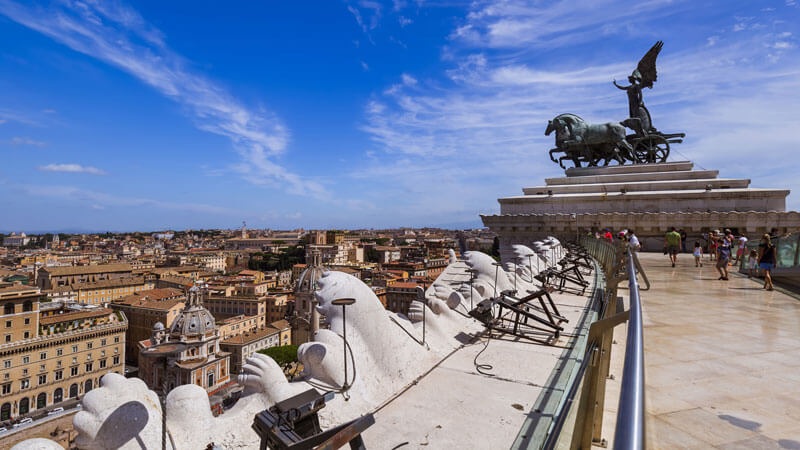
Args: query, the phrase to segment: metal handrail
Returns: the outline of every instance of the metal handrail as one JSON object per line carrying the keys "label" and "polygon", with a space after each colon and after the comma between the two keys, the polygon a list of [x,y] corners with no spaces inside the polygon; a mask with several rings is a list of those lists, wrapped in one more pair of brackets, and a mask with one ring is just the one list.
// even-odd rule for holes
{"label": "metal handrail", "polygon": [[641,303],[633,256],[628,248],[627,253],[627,269],[629,276],[629,293],[630,311],[626,342],[626,347],[620,395],[614,439],[614,449],[643,449],[645,444],[645,410],[644,357]]}

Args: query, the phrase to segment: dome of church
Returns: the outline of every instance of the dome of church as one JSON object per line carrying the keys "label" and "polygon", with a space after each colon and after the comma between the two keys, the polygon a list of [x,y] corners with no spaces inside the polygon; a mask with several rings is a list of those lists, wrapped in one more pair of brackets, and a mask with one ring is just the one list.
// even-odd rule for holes
{"label": "dome of church", "polygon": [[307,267],[301,274],[298,279],[295,289],[295,294],[313,294],[317,289],[317,283],[322,276],[324,271],[321,265],[321,258],[318,250],[314,250],[312,257],[312,264]]}
{"label": "dome of church", "polygon": [[179,335],[185,335],[202,334],[215,329],[215,320],[213,316],[207,309],[203,307],[199,299],[200,295],[199,289],[197,286],[190,288],[188,305],[185,307],[174,321],[170,329],[170,334],[174,336]]}

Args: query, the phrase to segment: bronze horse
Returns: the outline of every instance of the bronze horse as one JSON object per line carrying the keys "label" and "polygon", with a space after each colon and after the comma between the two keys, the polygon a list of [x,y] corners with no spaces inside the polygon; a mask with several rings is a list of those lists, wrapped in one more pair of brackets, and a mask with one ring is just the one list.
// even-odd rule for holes
{"label": "bronze horse", "polygon": [[[626,129],[622,124],[611,122],[600,124],[589,124],[577,115],[566,113],[557,116],[549,122],[544,134],[548,136],[555,131],[556,148],[550,150],[550,159],[564,167],[563,160],[572,160],[576,168],[581,166],[582,161],[591,166],[596,166],[602,160],[604,165],[608,165],[612,161],[616,161],[620,164],[624,164],[626,160],[632,160],[633,149],[626,139]],[[552,153],[561,151],[565,153],[557,161]]]}

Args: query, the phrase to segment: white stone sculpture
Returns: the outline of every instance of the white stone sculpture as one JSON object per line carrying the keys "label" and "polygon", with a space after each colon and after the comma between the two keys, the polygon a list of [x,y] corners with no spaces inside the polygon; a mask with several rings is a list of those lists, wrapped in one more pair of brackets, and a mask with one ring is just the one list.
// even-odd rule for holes
{"label": "white stone sculpture", "polygon": [[465,262],[469,268],[476,271],[473,282],[473,286],[481,298],[489,298],[495,295],[499,295],[503,290],[514,290],[513,278],[513,274],[508,274],[502,266],[496,266],[497,262],[493,258],[486,254],[478,251],[469,251],[465,253]]}
{"label": "white stone sculpture", "polygon": [[[455,338],[461,333],[477,332],[482,328],[474,321],[456,313],[440,298],[431,298],[414,306],[417,311],[425,308],[426,345],[422,345],[422,324],[385,310],[371,289],[355,277],[339,272],[326,272],[319,281],[318,308],[330,323],[331,329],[316,332],[314,341],[301,346],[297,355],[305,367],[302,381],[289,383],[278,365],[268,356],[257,354],[248,359],[238,380],[245,388],[242,398],[222,415],[213,418],[206,391],[197,385],[181,385],[167,395],[169,449],[202,449],[212,442],[224,448],[257,448],[260,440],[250,426],[256,414],[277,402],[314,387],[321,392],[340,389],[344,380],[342,308],[331,304],[337,298],[353,298],[357,301],[346,309],[347,320],[348,364],[349,401],[339,394],[319,413],[322,427],[329,427],[357,417],[371,411],[424,373],[462,343]],[[83,410],[76,414],[74,424],[79,434],[77,442],[80,448],[93,449],[117,448],[124,449],[159,448],[161,444],[161,408],[156,394],[135,378],[128,379],[116,374],[107,374],[101,380],[100,387],[87,393],[82,400]],[[20,450],[47,449],[50,441],[32,438],[14,447]]]}

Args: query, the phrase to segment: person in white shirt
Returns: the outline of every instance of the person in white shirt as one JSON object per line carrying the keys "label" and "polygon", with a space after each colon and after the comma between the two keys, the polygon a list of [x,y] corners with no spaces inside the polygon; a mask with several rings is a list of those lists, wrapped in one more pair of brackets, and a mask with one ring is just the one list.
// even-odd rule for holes
{"label": "person in white shirt", "polygon": [[627,232],[627,236],[629,244],[630,247],[632,251],[638,252],[641,248],[641,246],[640,242],[633,232],[633,230],[628,230]]}
{"label": "person in white shirt", "polygon": [[748,240],[748,238],[742,235],[738,239],[738,248],[736,253],[735,262],[736,263],[738,264],[744,254]]}

